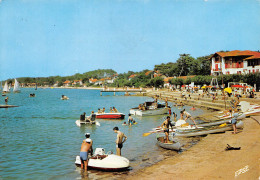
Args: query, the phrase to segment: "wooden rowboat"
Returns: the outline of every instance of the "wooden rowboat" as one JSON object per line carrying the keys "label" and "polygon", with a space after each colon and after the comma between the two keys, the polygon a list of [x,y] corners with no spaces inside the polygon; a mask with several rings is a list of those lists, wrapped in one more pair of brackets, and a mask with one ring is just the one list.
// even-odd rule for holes
{"label": "wooden rowboat", "polygon": [[172,137],[169,137],[170,141],[171,142],[165,143],[165,137],[161,136],[163,137],[157,137],[156,139],[157,141],[157,145],[165,149],[173,150],[177,151],[181,150],[181,144],[178,142],[173,141]]}

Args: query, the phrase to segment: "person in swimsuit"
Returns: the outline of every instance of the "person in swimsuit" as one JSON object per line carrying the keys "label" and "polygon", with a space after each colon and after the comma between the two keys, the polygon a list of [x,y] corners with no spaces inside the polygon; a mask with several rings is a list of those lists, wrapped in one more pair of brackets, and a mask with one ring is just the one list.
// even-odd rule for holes
{"label": "person in swimsuit", "polygon": [[81,165],[81,169],[83,169],[87,170],[88,162],[88,152],[91,147],[91,140],[89,139],[85,140],[82,142],[80,153]]}
{"label": "person in swimsuit", "polygon": [[6,97],[5,100],[6,106],[8,103],[8,97]]}
{"label": "person in swimsuit", "polygon": [[116,134],[117,132],[116,147],[116,155],[121,156],[121,150],[123,146],[123,143],[127,140],[127,136],[125,136],[125,134],[121,132],[120,132],[118,127],[114,127],[113,130]]}
{"label": "person in swimsuit", "polygon": [[172,107],[168,107],[168,111],[170,116],[172,115],[171,108]]}
{"label": "person in swimsuit", "polygon": [[166,143],[170,142],[169,141],[169,126],[171,126],[172,131],[173,129],[173,127],[170,120],[170,116],[167,116],[166,120],[162,123],[161,127],[163,128],[166,138]]}
{"label": "person in swimsuit", "polygon": [[118,113],[118,111],[114,106],[113,109],[114,113]]}
{"label": "person in swimsuit", "polygon": [[128,123],[128,125],[132,125],[133,123],[133,119],[131,115],[132,114],[129,114]]}
{"label": "person in swimsuit", "polygon": [[198,128],[193,118],[190,113],[189,113],[184,109],[185,110],[181,111],[181,116],[182,118],[185,114],[186,118],[184,120],[186,121],[190,118],[193,122],[196,127],[197,128]]}

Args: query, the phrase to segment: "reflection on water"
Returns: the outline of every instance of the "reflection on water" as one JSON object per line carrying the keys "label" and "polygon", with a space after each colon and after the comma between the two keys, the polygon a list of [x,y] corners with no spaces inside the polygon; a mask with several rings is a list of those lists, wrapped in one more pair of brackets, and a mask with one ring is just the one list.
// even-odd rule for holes
{"label": "reflection on water", "polygon": [[[29,89],[22,89],[22,93],[9,93],[9,104],[20,106],[18,108],[0,109],[0,153],[1,159],[0,163],[1,173],[1,178],[8,179],[99,179],[120,178],[126,174],[134,172],[141,168],[151,165],[168,157],[176,155],[177,152],[162,149],[156,145],[156,141],[155,134],[145,137],[142,136],[143,133],[148,132],[153,128],[161,125],[166,116],[150,116],[144,117],[132,116],[139,124],[132,126],[122,126],[123,122],[127,120],[130,107],[135,107],[139,104],[152,99],[147,97],[138,97],[112,96],[100,96],[99,91],[95,90],[65,89],[38,89],[37,91]],[[102,172],[91,170],[87,173],[82,171],[74,165],[76,155],[79,154],[81,143],[86,132],[91,133],[94,148],[100,147],[105,148],[106,152],[111,151],[115,152],[115,143],[116,135],[112,130],[115,125],[119,127],[120,131],[124,132],[128,138],[122,150],[122,155],[129,159],[131,167],[130,172],[122,172],[116,173],[106,172]],[[113,106],[126,115],[126,120],[98,120],[102,126],[88,125],[76,126],[75,122],[84,111],[88,114],[93,110],[105,107],[107,110]],[[191,144],[198,140],[190,138],[180,139],[181,143],[186,144],[184,147],[189,148]],[[66,101],[59,100],[62,94],[67,95],[70,99]],[[174,107],[171,110],[179,115],[182,108]],[[203,113],[202,109],[195,111],[190,111],[191,114],[196,115]],[[28,97],[30,93],[35,93],[37,97],[31,98]],[[4,98],[0,96],[0,102],[4,102]],[[186,111],[190,108],[186,106]]]}

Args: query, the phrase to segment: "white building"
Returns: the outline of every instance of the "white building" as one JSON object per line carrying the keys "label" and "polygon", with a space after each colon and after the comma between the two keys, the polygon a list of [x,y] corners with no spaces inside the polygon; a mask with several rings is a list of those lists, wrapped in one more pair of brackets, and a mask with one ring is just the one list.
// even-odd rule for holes
{"label": "white building", "polygon": [[240,74],[255,73],[260,71],[260,52],[245,50],[247,51],[243,51],[235,50],[236,51],[222,52],[217,52],[213,55],[211,57],[211,63],[212,61],[211,69],[211,73],[212,75],[231,74]]}

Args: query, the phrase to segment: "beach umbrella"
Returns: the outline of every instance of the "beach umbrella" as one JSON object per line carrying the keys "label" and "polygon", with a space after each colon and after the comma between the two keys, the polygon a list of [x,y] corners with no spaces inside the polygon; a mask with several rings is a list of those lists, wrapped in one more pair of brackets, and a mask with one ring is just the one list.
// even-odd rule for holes
{"label": "beach umbrella", "polygon": [[232,91],[232,89],[230,88],[226,88],[223,90],[229,93],[233,92]]}
{"label": "beach umbrella", "polygon": [[207,86],[202,86],[202,89],[205,89],[206,87]]}
{"label": "beach umbrella", "polygon": [[232,87],[237,88],[242,88],[244,86],[240,85],[232,85]]}

